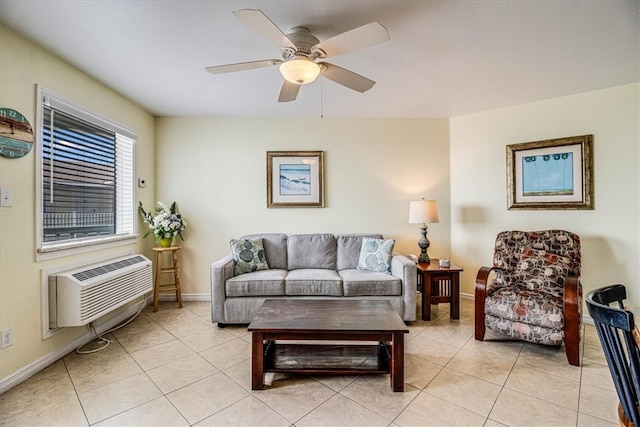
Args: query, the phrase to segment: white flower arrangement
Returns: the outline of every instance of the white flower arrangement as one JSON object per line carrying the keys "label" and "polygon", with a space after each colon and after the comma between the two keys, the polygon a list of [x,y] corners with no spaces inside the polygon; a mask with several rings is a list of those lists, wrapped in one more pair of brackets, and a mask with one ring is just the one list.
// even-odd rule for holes
{"label": "white flower arrangement", "polygon": [[165,203],[158,201],[154,211],[156,215],[152,215],[151,212],[145,212],[140,201],[139,210],[143,217],[145,222],[149,225],[149,229],[143,237],[153,234],[158,241],[164,238],[172,238],[177,235],[183,240],[182,231],[184,231],[187,225],[186,221],[178,211],[178,206],[174,201],[169,208]]}

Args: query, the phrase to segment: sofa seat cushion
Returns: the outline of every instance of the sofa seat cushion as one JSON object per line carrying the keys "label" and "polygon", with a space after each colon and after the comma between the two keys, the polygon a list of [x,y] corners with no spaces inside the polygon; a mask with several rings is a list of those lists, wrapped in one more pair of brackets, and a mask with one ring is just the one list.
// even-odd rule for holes
{"label": "sofa seat cushion", "polygon": [[523,285],[519,286],[505,287],[499,289],[487,296],[485,303],[485,314],[512,321],[552,329],[564,329],[563,302],[561,298],[555,298],[546,293],[535,290],[529,290]]}
{"label": "sofa seat cushion", "polygon": [[269,270],[262,270],[235,276],[227,280],[225,286],[225,292],[227,297],[262,296],[283,296],[285,293],[285,278],[287,275],[287,270],[271,269]]}
{"label": "sofa seat cushion", "polygon": [[384,273],[364,270],[352,269],[339,271],[339,275],[342,276],[344,296],[397,296],[402,295],[402,283],[400,278]]}
{"label": "sofa seat cushion", "polygon": [[297,269],[289,272],[285,280],[285,294],[292,296],[343,296],[342,279],[335,270],[317,269]]}

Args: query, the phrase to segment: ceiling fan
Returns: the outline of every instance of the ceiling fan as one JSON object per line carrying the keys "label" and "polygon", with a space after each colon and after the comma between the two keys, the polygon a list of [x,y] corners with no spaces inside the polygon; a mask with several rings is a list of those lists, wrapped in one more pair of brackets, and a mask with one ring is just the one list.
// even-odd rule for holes
{"label": "ceiling fan", "polygon": [[335,65],[317,60],[358,50],[389,40],[388,30],[376,21],[340,34],[321,42],[305,27],[294,27],[285,35],[261,10],[244,9],[233,12],[235,16],[257,33],[281,50],[282,59],[270,59],[206,67],[207,72],[217,74],[254,69],[278,65],[284,80],[277,102],[287,102],[295,100],[301,85],[313,82],[320,75],[348,88],[362,93],[372,88],[375,82],[361,75]]}

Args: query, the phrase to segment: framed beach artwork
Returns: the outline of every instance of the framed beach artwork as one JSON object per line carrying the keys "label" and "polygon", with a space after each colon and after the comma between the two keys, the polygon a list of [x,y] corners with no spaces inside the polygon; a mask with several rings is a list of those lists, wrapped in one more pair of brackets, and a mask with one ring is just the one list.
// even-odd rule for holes
{"label": "framed beach artwork", "polygon": [[322,151],[267,151],[267,208],[292,207],[324,207],[323,180],[324,163]]}
{"label": "framed beach artwork", "polygon": [[507,189],[508,209],[544,209],[548,210],[581,209],[593,209],[593,160],[592,156],[593,134],[570,137],[507,145],[507,170],[508,176]]}

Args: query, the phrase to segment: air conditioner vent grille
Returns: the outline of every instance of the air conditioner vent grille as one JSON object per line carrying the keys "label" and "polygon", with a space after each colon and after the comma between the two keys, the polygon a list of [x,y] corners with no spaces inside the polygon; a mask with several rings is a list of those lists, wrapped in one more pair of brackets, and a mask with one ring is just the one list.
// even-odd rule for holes
{"label": "air conditioner vent grille", "polygon": [[49,276],[48,285],[49,307],[49,325],[53,328],[77,326],[81,326],[93,321],[118,308],[144,295],[153,291],[152,272],[152,262],[142,255],[136,254],[114,259],[106,260],[101,264],[87,264],[74,270],[62,271],[54,275]]}
{"label": "air conditioner vent grille", "polygon": [[88,288],[83,288],[80,292],[80,319],[82,323],[87,323],[93,319],[110,311],[113,307],[117,307],[128,301],[140,295],[150,291],[150,285],[152,282],[152,270],[150,266],[141,270],[134,271],[95,286]]}
{"label": "air conditioner vent grille", "polygon": [[75,273],[73,277],[82,282],[83,281],[106,274],[114,271],[119,270],[134,264],[146,262],[146,258],[142,256],[136,256],[128,258],[122,260],[107,264],[102,265],[86,270]]}

